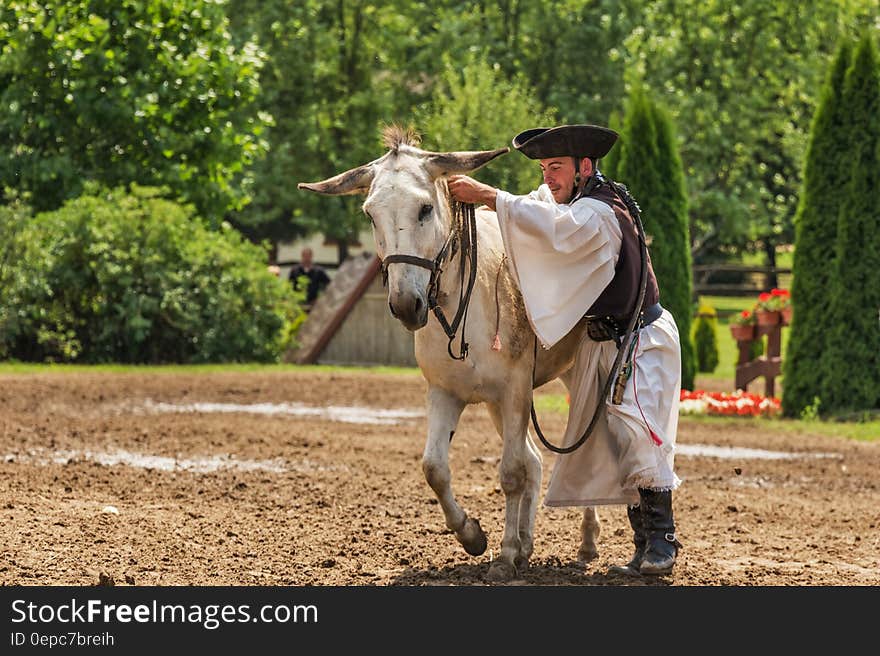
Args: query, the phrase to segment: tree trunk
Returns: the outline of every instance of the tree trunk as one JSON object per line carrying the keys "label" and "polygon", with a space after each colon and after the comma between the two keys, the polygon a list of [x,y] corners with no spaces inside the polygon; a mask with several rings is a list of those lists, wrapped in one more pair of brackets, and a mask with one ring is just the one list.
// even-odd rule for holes
{"label": "tree trunk", "polygon": [[772,267],[774,270],[767,273],[765,280],[765,286],[767,290],[770,290],[778,287],[778,277],[775,269],[777,265],[776,258],[775,244],[770,239],[764,241],[764,248],[768,267]]}

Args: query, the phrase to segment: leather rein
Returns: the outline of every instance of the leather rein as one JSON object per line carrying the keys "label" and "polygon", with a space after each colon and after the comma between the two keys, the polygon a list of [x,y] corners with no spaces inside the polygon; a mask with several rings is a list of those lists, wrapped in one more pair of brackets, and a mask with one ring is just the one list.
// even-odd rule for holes
{"label": "leather rein", "polygon": [[[400,254],[393,254],[384,258],[381,263],[383,286],[387,285],[388,265],[395,263],[409,264],[430,270],[430,279],[427,292],[428,309],[433,312],[449,340],[447,349],[451,359],[464,360],[468,353],[468,344],[465,340],[465,327],[471,294],[476,280],[477,258],[477,232],[475,210],[472,204],[461,203],[452,199],[450,203],[452,212],[453,226],[437,256],[432,260],[412,255]],[[452,321],[448,321],[438,302],[443,266],[446,259],[454,257],[457,249],[459,254],[460,289],[458,307]],[[461,326],[461,339],[458,356],[452,351],[452,344],[458,331]],[[468,282],[465,285],[465,269],[469,263]]]}

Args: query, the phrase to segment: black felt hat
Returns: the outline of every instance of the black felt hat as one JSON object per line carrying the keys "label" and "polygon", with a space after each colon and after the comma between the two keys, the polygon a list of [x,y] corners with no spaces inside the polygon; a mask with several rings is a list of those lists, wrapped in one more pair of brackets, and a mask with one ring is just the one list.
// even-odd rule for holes
{"label": "black felt hat", "polygon": [[532,159],[543,159],[568,156],[577,157],[589,157],[595,159],[603,157],[608,153],[618,138],[618,133],[608,128],[592,125],[564,125],[551,128],[534,128],[522,132],[513,138],[513,147]]}

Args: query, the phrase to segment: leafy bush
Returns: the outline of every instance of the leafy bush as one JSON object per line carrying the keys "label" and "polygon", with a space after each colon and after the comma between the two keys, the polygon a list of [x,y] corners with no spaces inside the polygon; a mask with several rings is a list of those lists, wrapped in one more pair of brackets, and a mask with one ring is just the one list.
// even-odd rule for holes
{"label": "leafy bush", "polygon": [[159,189],[133,186],[131,190],[91,190],[54,212],[42,214],[31,220],[18,238],[28,246],[31,257],[18,260],[19,270],[0,316],[7,329],[0,333],[0,347],[7,355],[24,360],[139,363],[245,361],[276,361],[288,345],[304,316],[299,307],[302,298],[288,284],[268,271],[264,249],[247,242],[227,224],[218,231],[209,230],[193,209],[163,198]]}
{"label": "leafy bush", "polygon": [[41,281],[39,276],[31,270],[38,254],[34,244],[29,242],[25,234],[32,217],[29,208],[15,201],[11,205],[0,206],[0,358],[9,356],[8,348],[9,342],[22,332],[25,317],[21,311],[26,303],[25,299],[39,295]]}
{"label": "leafy bush", "polygon": [[704,305],[699,308],[698,314],[693,326],[693,341],[695,345],[697,371],[707,373],[713,372],[719,364],[719,354],[716,330],[717,320],[715,310],[710,306]]}

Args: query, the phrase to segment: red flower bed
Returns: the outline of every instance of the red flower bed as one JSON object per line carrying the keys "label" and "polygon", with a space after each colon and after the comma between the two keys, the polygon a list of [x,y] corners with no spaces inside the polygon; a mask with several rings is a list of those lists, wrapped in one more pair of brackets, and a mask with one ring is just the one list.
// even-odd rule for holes
{"label": "red flower bed", "polygon": [[682,389],[680,394],[681,408],[681,414],[700,414],[738,416],[770,416],[778,414],[781,410],[781,403],[779,399],[741,391],[731,394],[698,390],[691,391]]}

